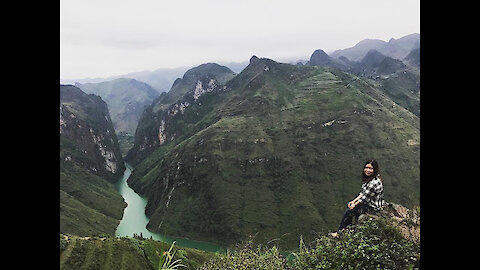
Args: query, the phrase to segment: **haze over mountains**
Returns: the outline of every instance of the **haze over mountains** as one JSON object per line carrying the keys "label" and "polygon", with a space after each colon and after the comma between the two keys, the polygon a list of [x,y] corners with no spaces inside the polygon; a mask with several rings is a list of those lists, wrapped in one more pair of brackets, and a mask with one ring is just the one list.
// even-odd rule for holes
{"label": "haze over mountains", "polygon": [[[178,78],[182,77],[185,72],[192,68],[180,67],[172,69],[159,69],[152,71],[135,72],[123,75],[106,78],[70,80],[71,83],[77,86],[87,93],[94,93],[102,97],[108,104],[116,131],[119,136],[125,153],[127,147],[131,147],[131,137],[135,131],[136,124],[144,107],[150,104],[160,93],[168,92]],[[320,49],[314,51],[309,60],[290,61],[291,64],[299,63],[314,66],[332,67],[358,75],[373,77],[382,76],[386,83],[393,85],[391,81],[394,76],[387,76],[401,70],[405,70],[409,73],[419,74],[420,57],[419,50],[420,34],[411,34],[396,40],[392,38],[389,42],[373,39],[367,39],[359,42],[354,47],[335,51],[329,55]],[[412,101],[412,92],[419,93],[419,76],[410,76],[408,86],[403,85],[397,87],[409,89],[395,89],[396,100],[404,107],[408,107],[413,110],[415,114],[419,117],[419,100]],[[235,73],[239,73],[249,62],[245,61],[241,63],[229,63],[223,64]],[[398,98],[399,92],[402,96]],[[158,94],[152,91],[156,90]],[[134,80],[125,79],[130,78]]]}
{"label": "haze over mountains", "polygon": [[[232,246],[249,234],[258,234],[259,241],[281,237],[285,248],[291,248],[298,244],[299,235],[312,238],[311,231],[327,231],[336,228],[347,201],[355,196],[359,189],[359,174],[365,158],[379,159],[385,177],[386,199],[411,207],[419,204],[420,123],[419,34],[389,41],[365,40],[348,49],[336,51],[329,55],[320,49],[315,50],[305,64],[281,63],[271,59],[253,56],[239,72],[217,63],[205,63],[186,70],[172,81],[168,92],[160,93],[143,80],[124,78],[101,82],[79,83],[75,86],[61,85],[61,186],[79,186],[74,189],[61,189],[61,217],[68,221],[61,224],[63,232],[82,234],[87,232],[112,234],[124,203],[111,188],[112,177],[105,173],[99,174],[101,168],[116,168],[115,174],[123,167],[123,157],[135,168],[128,183],[139,194],[148,198],[146,212],[150,219],[148,227],[151,231]],[[90,209],[82,212],[98,212],[111,217],[108,228],[101,228],[88,216],[75,212],[73,204],[79,202]],[[116,133],[127,132],[132,138],[128,153],[119,154],[120,148]],[[108,194],[112,212],[105,212],[99,199],[91,199],[89,194],[97,194],[99,190]],[[80,124],[83,136],[67,136],[66,127]],[[88,100],[99,100],[98,109],[83,105]],[[145,80],[154,80],[155,74],[146,72],[141,74]],[[64,99],[65,93],[75,93],[79,100]],[[94,161],[91,153],[96,150],[104,158]],[[72,226],[74,218],[80,219],[82,226]],[[105,119],[93,122],[83,119]]]}
{"label": "haze over mountains", "polygon": [[[392,39],[388,42],[377,39],[365,39],[357,43],[354,47],[336,50],[329,54],[330,57],[337,59],[343,56],[347,58],[351,61],[360,61],[370,49],[374,49],[385,55],[393,58],[402,60],[410,51],[420,46],[420,34],[414,33],[398,39]],[[127,74],[105,77],[107,78],[83,78],[71,79],[61,78],[61,84],[90,83],[97,83],[105,81],[109,81],[120,78],[130,78],[147,83],[159,92],[168,92],[175,80],[183,76],[183,73],[194,66],[189,67],[161,68],[151,71],[146,71],[132,72]],[[218,61],[217,64],[223,65],[229,68],[236,73],[238,73],[249,64],[247,60],[239,63]],[[309,59],[293,59],[286,62],[295,64],[299,62],[305,63]]]}
{"label": "haze over mountains", "polygon": [[151,104],[153,100],[159,96],[159,93],[146,83],[134,79],[120,78],[111,81],[107,81],[99,83],[87,83],[83,84],[77,83],[75,85],[86,93],[98,95],[107,102],[116,133],[124,132],[134,135],[138,121],[138,120],[143,112],[144,106]]}
{"label": "haze over mountains", "polygon": [[397,59],[402,60],[413,50],[420,47],[420,34],[414,33],[398,39],[391,38],[388,42],[376,39],[367,39],[363,40],[358,43],[353,47],[345,49],[335,51],[329,54],[332,58],[339,58],[342,56],[348,57],[347,58],[352,61],[360,61],[366,54],[369,50],[374,49],[378,51],[384,55]]}

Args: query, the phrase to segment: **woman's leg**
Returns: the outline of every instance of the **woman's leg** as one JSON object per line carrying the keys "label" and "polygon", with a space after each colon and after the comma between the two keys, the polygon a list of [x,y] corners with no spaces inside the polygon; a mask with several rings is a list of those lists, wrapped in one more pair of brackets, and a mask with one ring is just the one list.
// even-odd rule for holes
{"label": "woman's leg", "polygon": [[353,212],[356,207],[353,209],[351,209],[347,208],[344,213],[340,223],[339,227],[337,231],[340,231],[344,229],[344,228],[352,223],[354,213]]}
{"label": "woman's leg", "polygon": [[343,217],[342,217],[338,231],[339,231],[343,230],[346,226],[351,225],[353,220],[353,217],[358,218],[359,216],[367,211],[367,206],[365,206],[362,202],[352,209],[347,208],[344,213]]}

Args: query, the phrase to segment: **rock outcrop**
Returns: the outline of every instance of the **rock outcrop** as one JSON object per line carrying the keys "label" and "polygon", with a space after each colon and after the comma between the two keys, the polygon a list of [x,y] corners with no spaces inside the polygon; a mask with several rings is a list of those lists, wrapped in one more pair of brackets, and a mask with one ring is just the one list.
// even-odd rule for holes
{"label": "rock outcrop", "polygon": [[420,215],[414,210],[409,209],[401,205],[393,203],[387,203],[382,212],[375,214],[366,214],[360,215],[358,219],[358,224],[370,217],[375,219],[380,218],[384,218],[388,220],[391,224],[397,228],[400,233],[405,239],[416,243],[420,243]]}
{"label": "rock outcrop", "polygon": [[60,85],[60,135],[71,141],[77,150],[82,153],[84,157],[75,158],[73,154],[67,157],[68,161],[72,159],[91,172],[111,182],[116,182],[125,169],[117,138],[113,126],[106,103],[98,96],[92,94],[88,95],[78,88],[71,85]]}

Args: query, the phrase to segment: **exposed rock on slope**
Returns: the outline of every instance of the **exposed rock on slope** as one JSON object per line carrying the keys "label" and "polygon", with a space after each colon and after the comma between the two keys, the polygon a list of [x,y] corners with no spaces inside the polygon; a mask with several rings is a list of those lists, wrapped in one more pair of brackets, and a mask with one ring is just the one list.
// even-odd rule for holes
{"label": "exposed rock on slope", "polygon": [[125,168],[116,137],[106,104],[100,97],[93,95],[87,95],[78,88],[70,85],[60,85],[60,232],[81,235],[106,234],[113,235],[123,214],[123,210],[126,205],[121,196],[115,188],[112,183],[117,181],[123,173]]}
{"label": "exposed rock on slope", "polygon": [[361,222],[371,217],[375,219],[379,218],[383,218],[387,219],[390,223],[398,229],[400,233],[405,239],[416,243],[420,243],[420,217],[418,212],[411,210],[399,204],[393,203],[388,203],[382,212],[375,214],[366,214],[360,215],[358,222],[362,223]]}
{"label": "exposed rock on slope", "polygon": [[162,95],[158,98],[149,106],[145,110],[139,121],[135,137],[135,144],[125,157],[130,164],[135,165],[158,147],[166,142],[182,136],[181,130],[170,132],[170,120],[178,114],[183,114],[186,108],[195,103],[203,95],[212,91],[217,88],[219,84],[223,84],[230,79],[234,77],[235,73],[228,68],[214,63],[207,63],[191,69],[186,72],[183,77],[176,80],[168,93]]}
{"label": "exposed rock on slope", "polygon": [[124,163],[120,153],[118,143],[106,103],[99,97],[95,95],[88,95],[75,86],[67,85],[60,85],[60,134],[70,140],[74,141],[79,150],[89,157],[88,161],[86,160],[74,160],[80,163],[91,172],[110,181],[115,182],[125,169]]}

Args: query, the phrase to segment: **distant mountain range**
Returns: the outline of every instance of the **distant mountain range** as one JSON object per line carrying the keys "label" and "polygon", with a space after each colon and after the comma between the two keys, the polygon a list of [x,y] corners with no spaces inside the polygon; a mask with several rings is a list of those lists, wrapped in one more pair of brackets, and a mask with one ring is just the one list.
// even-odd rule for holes
{"label": "distant mountain range", "polygon": [[403,37],[398,39],[391,38],[388,42],[376,39],[367,39],[363,40],[358,43],[353,47],[332,52],[329,56],[335,58],[339,58],[342,56],[346,57],[352,61],[360,61],[372,48],[383,54],[392,58],[401,60],[405,58],[411,51],[420,47],[420,34],[415,33]]}
{"label": "distant mountain range", "polygon": [[[177,78],[181,78],[185,72],[194,66],[189,67],[165,68],[161,68],[151,71],[146,71],[134,72],[126,74],[106,77],[107,78],[89,78],[67,79],[61,80],[61,83],[66,84],[70,84],[74,85],[77,83],[83,84],[90,83],[99,83],[103,82],[110,81],[122,78],[135,79],[135,80],[147,83],[159,93],[168,92]],[[218,62],[230,68],[233,72],[239,73],[244,67],[248,65],[248,60],[243,62]]]}
{"label": "distant mountain range", "polygon": [[100,96],[107,103],[112,120],[116,133],[125,132],[134,135],[138,121],[143,111],[145,106],[150,105],[160,94],[148,84],[134,79],[120,78],[115,80],[96,83],[87,83],[83,84],[77,83],[75,85],[86,93]]}
{"label": "distant mountain range", "polygon": [[[329,56],[338,60],[342,55],[351,61],[360,61],[366,55],[369,50],[374,49],[386,56],[401,60],[406,56],[414,49],[420,47],[420,34],[414,33],[398,39],[390,39],[388,42],[377,39],[365,39],[359,42],[353,47],[334,51]],[[188,67],[166,68],[161,68],[151,71],[143,71],[114,76],[110,76],[105,78],[88,78],[66,79],[61,79],[61,84],[72,84],[79,83],[83,84],[88,83],[96,83],[114,80],[120,78],[126,78],[135,79],[147,83],[160,93],[164,92],[168,92],[175,80],[182,77],[185,71],[192,68],[193,66]],[[247,60],[242,62],[218,62],[218,64],[225,66],[229,68],[236,73],[242,72],[240,71],[249,64]],[[308,60],[299,60],[297,62],[305,62]]]}
{"label": "distant mountain range", "polygon": [[135,80],[147,83],[159,93],[168,92],[176,78],[181,77],[183,73],[192,67],[178,67],[176,68],[160,68],[153,71],[146,71],[134,72],[126,74],[106,77],[107,78],[87,78],[69,79],[65,79],[61,80],[61,84],[70,84],[74,85],[76,83],[84,84],[89,83],[98,83],[102,82],[115,80],[120,78],[135,79]]}

